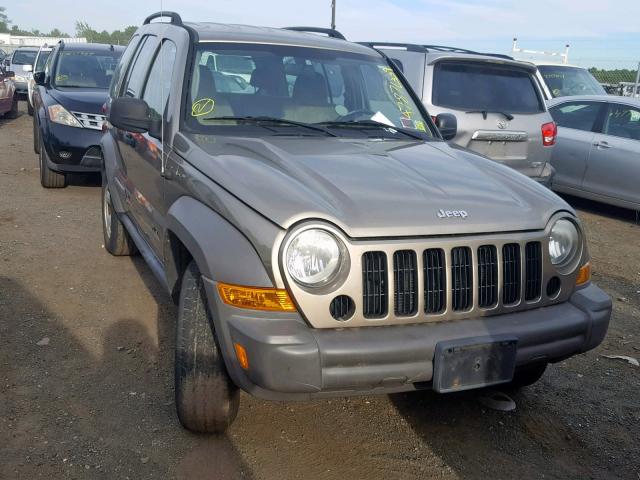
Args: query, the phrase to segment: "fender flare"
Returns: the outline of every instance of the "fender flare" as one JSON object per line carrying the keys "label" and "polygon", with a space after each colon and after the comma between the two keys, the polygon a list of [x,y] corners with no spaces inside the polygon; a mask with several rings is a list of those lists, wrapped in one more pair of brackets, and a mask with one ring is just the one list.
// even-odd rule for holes
{"label": "fender flare", "polygon": [[241,285],[272,288],[273,284],[255,248],[243,234],[219,214],[204,204],[190,197],[183,196],[173,203],[166,215],[165,256],[165,267],[168,287],[173,294],[179,286],[181,268],[180,259],[172,238],[173,235],[185,246],[195,261],[203,276],[213,281]]}

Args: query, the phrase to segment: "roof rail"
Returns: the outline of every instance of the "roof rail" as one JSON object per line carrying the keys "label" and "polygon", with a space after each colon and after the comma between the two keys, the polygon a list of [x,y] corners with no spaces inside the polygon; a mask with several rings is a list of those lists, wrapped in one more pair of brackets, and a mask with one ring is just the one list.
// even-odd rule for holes
{"label": "roof rail", "polygon": [[416,44],[403,43],[385,42],[357,42],[360,44],[372,48],[381,47],[385,47],[404,48],[408,51],[424,53],[428,51],[424,46]]}
{"label": "roof rail", "polygon": [[143,24],[150,24],[152,20],[165,17],[171,18],[171,24],[176,25],[182,26],[183,24],[182,20],[179,14],[175,12],[167,11],[160,11],[150,15],[145,19]]}
{"label": "roof rail", "polygon": [[346,40],[346,37],[340,32],[334,29],[317,27],[292,26],[294,27],[286,27],[283,29],[288,30],[301,32],[320,33],[325,34],[330,37],[342,40]]}
{"label": "roof rail", "polygon": [[513,57],[505,54],[490,53],[482,52],[475,51],[461,48],[445,46],[437,45],[422,45],[429,51],[433,51],[455,53],[460,53],[476,55],[482,55],[513,60]]}

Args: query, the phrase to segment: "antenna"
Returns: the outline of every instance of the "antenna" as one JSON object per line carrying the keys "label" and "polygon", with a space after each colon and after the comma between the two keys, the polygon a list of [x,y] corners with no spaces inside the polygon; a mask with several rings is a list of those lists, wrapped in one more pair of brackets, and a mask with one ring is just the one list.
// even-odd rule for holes
{"label": "antenna", "polygon": [[[161,144],[160,148],[161,156],[161,176],[165,176],[165,171],[166,161],[164,135],[165,115],[166,105],[163,105],[161,113]],[[165,75],[163,61],[163,52],[164,40],[163,35],[160,39],[160,46],[158,52],[160,56],[161,74],[161,100],[165,98],[165,94],[164,90],[165,82],[164,84]],[[161,14],[164,14],[163,4],[163,0],[160,0],[160,10]]]}
{"label": "antenna", "polygon": [[336,29],[336,0],[332,0],[332,6],[331,4],[332,10],[332,16],[331,25],[331,29],[334,30]]}

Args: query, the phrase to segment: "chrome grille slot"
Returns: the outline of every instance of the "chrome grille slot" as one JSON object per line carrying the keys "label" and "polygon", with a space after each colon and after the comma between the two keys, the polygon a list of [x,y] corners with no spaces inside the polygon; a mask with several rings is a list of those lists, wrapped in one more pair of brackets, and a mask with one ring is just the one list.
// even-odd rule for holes
{"label": "chrome grille slot", "polygon": [[497,250],[495,246],[491,245],[483,245],[478,248],[478,305],[482,308],[487,308],[492,307],[497,304],[498,290],[498,271]]}
{"label": "chrome grille slot", "polygon": [[502,251],[503,257],[503,304],[508,305],[515,304],[520,300],[521,280],[520,245],[515,243],[504,244]]}
{"label": "chrome grille slot", "polygon": [[385,252],[376,251],[363,253],[362,262],[363,288],[363,314],[365,318],[377,318],[384,317],[388,311],[388,295],[387,291],[388,287],[387,258]]}
{"label": "chrome grille slot", "polygon": [[417,287],[418,282],[417,275],[417,257],[415,251],[409,250],[402,250],[394,253],[394,310],[395,314],[401,316],[414,315],[417,311],[417,304],[418,300]]}
{"label": "chrome grille slot", "polygon": [[530,301],[538,299],[541,295],[542,283],[542,251],[540,242],[530,242],[526,244],[525,251],[525,300]]}
{"label": "chrome grille slot", "polygon": [[423,254],[425,286],[425,312],[428,314],[435,314],[443,312],[446,306],[446,271],[444,250],[435,248],[425,250]]}
{"label": "chrome grille slot", "polygon": [[102,130],[103,123],[105,122],[106,118],[104,115],[88,113],[78,112],[71,112],[81,124],[85,128],[97,130]]}
{"label": "chrome grille slot", "polygon": [[453,311],[465,311],[470,309],[472,305],[473,271],[471,249],[466,247],[455,247],[451,252],[452,297],[453,307]]}

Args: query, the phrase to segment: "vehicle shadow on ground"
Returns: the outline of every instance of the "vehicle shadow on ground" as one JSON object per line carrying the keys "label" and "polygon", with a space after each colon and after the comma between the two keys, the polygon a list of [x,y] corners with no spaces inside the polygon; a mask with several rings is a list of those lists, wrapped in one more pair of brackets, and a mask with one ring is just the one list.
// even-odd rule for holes
{"label": "vehicle shadow on ground", "polygon": [[[251,472],[229,438],[222,436],[203,440],[179,428],[177,420],[167,422],[167,418],[174,418],[172,381],[167,375],[169,359],[162,351],[169,348],[161,339],[159,348],[139,321],[123,318],[107,327],[104,334],[93,337],[97,354],[78,341],[65,325],[64,321],[51,312],[24,286],[5,276],[0,276],[0,377],[3,386],[0,395],[0,478],[193,478],[252,478]],[[183,459],[174,471],[167,471],[166,457],[176,458]],[[169,324],[169,319],[162,313],[159,324]],[[115,304],[112,315],[118,315]],[[202,455],[200,449],[206,449],[207,455]]]}
{"label": "vehicle shadow on ground", "polygon": [[91,174],[67,174],[67,185],[70,186],[96,188],[100,188],[102,184],[102,178],[100,173],[93,173]]}
{"label": "vehicle shadow on ground", "polygon": [[609,205],[604,203],[582,198],[562,193],[564,194],[559,194],[565,201],[578,210],[584,211],[593,214],[608,217],[612,219],[618,220],[640,225],[640,213],[630,209]]}

